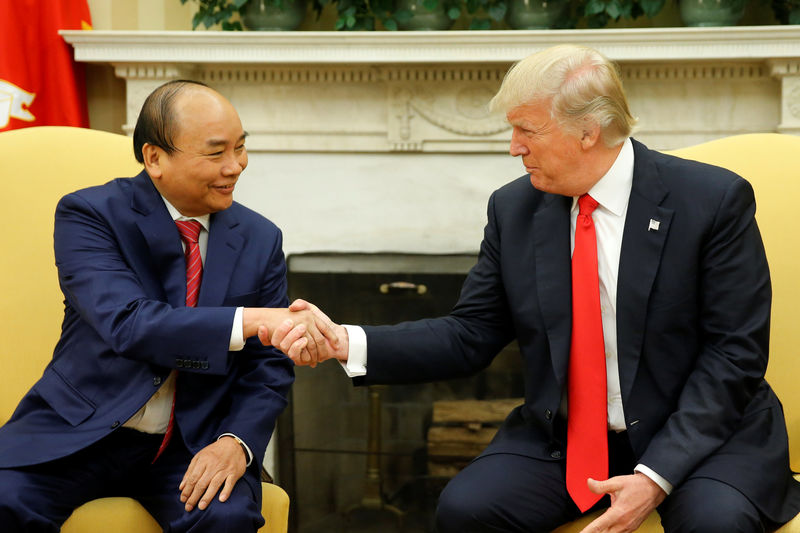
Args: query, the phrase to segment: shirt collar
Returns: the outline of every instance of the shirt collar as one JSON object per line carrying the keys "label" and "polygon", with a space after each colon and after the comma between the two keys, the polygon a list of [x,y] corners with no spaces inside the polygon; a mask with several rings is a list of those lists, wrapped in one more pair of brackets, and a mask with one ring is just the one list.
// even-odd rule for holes
{"label": "shirt collar", "polygon": [[174,221],[181,220],[197,220],[208,233],[210,224],[210,215],[208,214],[203,215],[195,217],[187,217],[183,215],[162,195],[162,199],[164,202],[169,213]]}
{"label": "shirt collar", "polygon": [[[590,189],[589,194],[604,208],[617,216],[622,216],[626,211],[632,186],[634,159],[633,147],[630,138],[626,138],[620,151],[615,161],[604,176]],[[573,209],[577,209],[577,197],[573,197]]]}

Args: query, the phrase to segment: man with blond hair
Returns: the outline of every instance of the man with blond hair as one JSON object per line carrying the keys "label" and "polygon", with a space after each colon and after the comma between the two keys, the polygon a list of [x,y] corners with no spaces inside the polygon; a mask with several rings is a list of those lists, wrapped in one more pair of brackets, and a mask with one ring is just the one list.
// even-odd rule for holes
{"label": "man with blond hair", "polygon": [[[528,174],[495,191],[489,202],[487,223],[478,261],[466,278],[458,304],[448,316],[391,326],[335,328],[343,342],[335,355],[359,383],[408,383],[464,376],[482,370],[505,345],[517,338],[522,352],[526,403],[512,411],[489,447],[451,481],[441,495],[436,519],[440,533],[492,531],[546,532],[591,510],[610,507],[587,527],[585,532],[634,531],[653,509],[658,509],[666,532],[760,532],[791,519],[800,509],[800,487],[790,476],[786,430],[781,405],[763,376],[767,367],[771,292],[768,266],[756,222],[753,189],[743,178],[723,169],[658,153],[630,138],[634,122],[615,65],[593,49],[567,45],[550,48],[522,60],[510,70],[490,107],[505,114],[512,128],[510,154],[520,157]],[[271,339],[295,356],[294,335],[283,327]]]}

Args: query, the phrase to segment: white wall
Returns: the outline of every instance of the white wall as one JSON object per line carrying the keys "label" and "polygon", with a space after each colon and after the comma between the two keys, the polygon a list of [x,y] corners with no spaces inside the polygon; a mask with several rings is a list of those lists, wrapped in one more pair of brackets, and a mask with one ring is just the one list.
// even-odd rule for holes
{"label": "white wall", "polygon": [[240,179],[235,195],[237,201],[267,216],[283,230],[285,254],[314,251],[363,252],[456,253],[477,251],[486,219],[487,202],[492,190],[525,173],[519,160],[503,154],[426,154],[422,157],[408,154],[344,154],[256,153],[250,155],[250,164]]}

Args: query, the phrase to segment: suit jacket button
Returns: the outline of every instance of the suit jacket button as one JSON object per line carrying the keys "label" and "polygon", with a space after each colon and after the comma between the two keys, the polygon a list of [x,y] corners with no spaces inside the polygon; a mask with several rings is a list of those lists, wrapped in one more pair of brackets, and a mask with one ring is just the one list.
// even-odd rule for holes
{"label": "suit jacket button", "polygon": [[183,366],[183,360],[181,359],[176,359],[175,363],[177,368],[182,368]]}
{"label": "suit jacket button", "polygon": [[545,411],[545,417],[548,421],[552,419],[552,414],[551,410],[547,409]]}
{"label": "suit jacket button", "polygon": [[199,369],[201,365],[199,361],[193,361],[192,364],[192,368],[197,369]]}
{"label": "suit jacket button", "polygon": [[115,421],[111,426],[111,429],[114,429],[121,425],[119,421]]}
{"label": "suit jacket button", "polygon": [[158,386],[161,384],[162,380],[160,377],[157,376],[153,378],[153,385],[157,387]]}
{"label": "suit jacket button", "polygon": [[203,361],[201,365],[201,367],[203,370],[207,370],[209,367],[209,363],[207,361]]}
{"label": "suit jacket button", "polygon": [[550,455],[553,459],[561,459],[562,455],[561,451],[557,450],[553,451],[552,451]]}

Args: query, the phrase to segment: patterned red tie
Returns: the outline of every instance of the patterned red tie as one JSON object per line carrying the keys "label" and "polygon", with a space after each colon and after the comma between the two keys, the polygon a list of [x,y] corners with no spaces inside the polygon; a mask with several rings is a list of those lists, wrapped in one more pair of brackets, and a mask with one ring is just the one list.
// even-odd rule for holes
{"label": "patterned red tie", "polygon": [[[187,307],[195,307],[197,303],[200,285],[202,280],[202,261],[198,241],[202,225],[196,219],[186,221],[175,221],[180,234],[185,246],[186,270],[186,283],[187,287],[185,303]],[[166,448],[172,437],[174,422],[175,396],[174,394],[168,425],[163,440],[155,457],[153,463],[157,460]],[[174,389],[177,393],[177,378]]]}
{"label": "patterned red tie", "polygon": [[186,307],[195,307],[197,303],[200,285],[202,278],[202,263],[198,240],[202,226],[197,220],[175,221],[182,239],[185,244],[186,270],[186,284],[187,288],[186,297]]}
{"label": "patterned red tie", "polygon": [[576,224],[572,262],[572,298],[573,316],[570,357],[568,373],[568,420],[566,484],[568,492],[580,510],[584,513],[603,496],[592,493],[587,486],[587,479],[604,480],[608,475],[607,412],[607,382],[599,290],[597,248],[595,228],[591,215],[598,203],[586,193],[578,199],[579,211]]}

